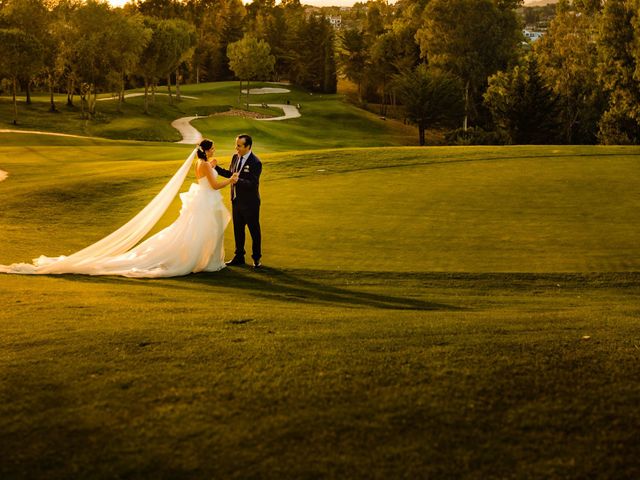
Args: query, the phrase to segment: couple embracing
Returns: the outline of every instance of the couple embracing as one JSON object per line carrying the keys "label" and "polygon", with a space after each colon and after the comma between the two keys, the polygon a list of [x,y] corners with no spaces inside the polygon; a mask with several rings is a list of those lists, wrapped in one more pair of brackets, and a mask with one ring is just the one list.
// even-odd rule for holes
{"label": "couple embracing", "polygon": [[[239,135],[236,139],[236,150],[228,170],[217,165],[214,142],[208,139],[202,140],[156,197],[126,224],[97,242],[71,255],[55,257],[40,256],[31,263],[16,263],[9,265],[0,265],[0,273],[31,274],[63,274],[114,275],[143,278],[180,276],[203,271],[219,271],[227,265],[245,265],[245,232],[248,227],[252,240],[252,256],[254,268],[261,268],[261,245],[259,181],[262,169],[261,161],[252,151],[252,138],[248,135]],[[180,194],[182,205],[178,218],[170,225],[140,243],[170,206],[196,159],[195,169],[196,183],[191,185],[189,191]],[[224,245],[224,232],[232,217],[235,241],[235,256],[225,264]],[[232,216],[225,206],[219,191],[228,186],[231,192]]]}
{"label": "couple embracing", "polygon": [[[252,151],[252,138],[248,135],[244,134],[236,137],[236,153],[233,157],[228,171],[216,164],[215,171],[223,177],[232,179],[237,172],[237,176],[230,184],[232,208],[232,214],[235,243],[235,254],[232,260],[225,264],[232,266],[245,264],[245,233],[247,227],[252,239],[252,250],[253,268],[261,268],[261,230],[259,220],[260,206],[259,181],[262,170],[262,165],[259,159]],[[199,146],[204,149],[203,144],[214,146],[210,140],[203,140]]]}

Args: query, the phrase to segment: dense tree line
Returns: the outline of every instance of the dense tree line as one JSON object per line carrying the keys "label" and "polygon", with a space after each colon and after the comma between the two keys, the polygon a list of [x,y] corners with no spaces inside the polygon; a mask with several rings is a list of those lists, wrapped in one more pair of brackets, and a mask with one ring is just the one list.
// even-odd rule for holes
{"label": "dense tree line", "polygon": [[[640,0],[561,0],[554,6],[535,9],[523,8],[521,0],[399,0],[393,8],[381,1],[356,4],[345,16],[345,27],[340,36],[339,53],[341,72],[357,85],[360,102],[380,104],[380,114],[387,115],[387,105],[402,105],[405,117],[419,126],[421,143],[424,139],[423,129],[439,125],[451,128],[458,125],[448,136],[450,143],[640,143]],[[523,37],[522,30],[528,22],[538,23],[542,17],[549,26],[542,39],[532,44]],[[433,81],[449,74],[456,82]],[[458,88],[458,99],[451,95],[452,88]]]}
{"label": "dense tree line", "polygon": [[[241,0],[134,0],[117,10],[95,0],[0,0],[0,71],[6,91],[24,92],[28,103],[32,84],[51,91],[51,108],[55,110],[53,91],[67,91],[69,105],[79,96],[87,115],[95,114],[97,93],[111,91],[121,96],[127,86],[145,86],[145,109],[159,85],[168,87],[171,101],[180,97],[180,83],[225,80],[286,80],[314,91],[335,92],[339,74],[356,84],[358,101],[364,104],[377,104],[381,115],[398,114],[418,126],[422,144],[426,128],[449,128],[448,141],[462,143],[640,143],[640,0],[559,0],[551,16],[549,9],[530,11],[522,7],[522,0],[400,0],[391,6],[384,0],[355,3],[351,9],[305,7],[297,0],[256,0],[245,6]],[[543,12],[548,28],[542,39],[530,44],[521,34],[526,22],[538,22],[537,12]],[[341,29],[329,25],[328,15],[343,17]]]}
{"label": "dense tree line", "polygon": [[[66,91],[68,105],[74,105],[74,97],[79,97],[83,117],[96,114],[96,95],[101,92],[111,92],[118,95],[121,105],[126,87],[145,86],[145,112],[153,101],[158,85],[167,86],[170,102],[180,100],[180,84],[234,79],[247,80],[287,79],[310,90],[333,93],[337,82],[334,52],[334,30],[322,15],[309,15],[297,0],[286,1],[276,6],[272,0],[257,0],[245,7],[240,0],[133,0],[122,8],[114,8],[104,1],[90,0],[0,0],[0,76],[4,90],[13,94],[15,110],[14,124],[17,120],[16,94],[23,91],[29,104],[31,87],[46,88],[51,92],[51,110],[57,110],[53,95],[55,91]],[[250,59],[236,56],[246,54],[248,44]],[[255,51],[256,45],[266,47]],[[252,68],[243,66],[248,61]]]}

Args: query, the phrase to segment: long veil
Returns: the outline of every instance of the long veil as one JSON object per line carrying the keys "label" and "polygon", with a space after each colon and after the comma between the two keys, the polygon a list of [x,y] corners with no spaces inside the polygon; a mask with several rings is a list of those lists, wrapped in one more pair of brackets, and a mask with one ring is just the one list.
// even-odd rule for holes
{"label": "long veil", "polygon": [[22,264],[21,273],[51,274],[60,273],[67,273],[84,265],[98,261],[102,259],[124,253],[136,245],[154,226],[166,211],[177,194],[187,175],[196,153],[196,147],[173,176],[157,195],[142,210],[123,226],[95,243],[83,249],[68,256],[52,257],[42,256],[34,260],[34,265]]}

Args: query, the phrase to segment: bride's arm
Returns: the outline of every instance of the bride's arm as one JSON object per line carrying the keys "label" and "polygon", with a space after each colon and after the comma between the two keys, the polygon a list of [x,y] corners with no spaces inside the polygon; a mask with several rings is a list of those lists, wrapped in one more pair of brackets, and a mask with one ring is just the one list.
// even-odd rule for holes
{"label": "bride's arm", "polygon": [[232,174],[231,178],[219,180],[215,177],[213,173],[213,169],[208,162],[202,162],[203,166],[202,167],[204,171],[203,172],[207,178],[210,184],[213,189],[218,190],[223,188],[227,186],[232,182],[234,178],[237,178],[237,174]]}

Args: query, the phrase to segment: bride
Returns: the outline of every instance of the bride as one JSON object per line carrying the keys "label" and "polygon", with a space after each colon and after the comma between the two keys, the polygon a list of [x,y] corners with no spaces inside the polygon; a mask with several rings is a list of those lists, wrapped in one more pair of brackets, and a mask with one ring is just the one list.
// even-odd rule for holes
{"label": "bride", "polygon": [[[116,275],[130,277],[174,277],[202,271],[218,271],[225,267],[223,241],[224,231],[230,220],[230,213],[224,205],[219,190],[238,180],[237,172],[231,178],[219,180],[215,168],[217,161],[213,156],[215,149],[212,140],[204,139],[162,190],[149,204],[124,226],[96,243],[68,256],[53,257],[39,256],[32,264],[20,263],[9,265],[0,265],[0,273],[31,274],[59,274],[70,273],[94,275]],[[171,225],[135,246],[151,229],[168,208],[183,182],[196,154],[198,158],[195,169],[197,183],[192,184],[188,192],[180,194],[182,205],[179,216]]]}

